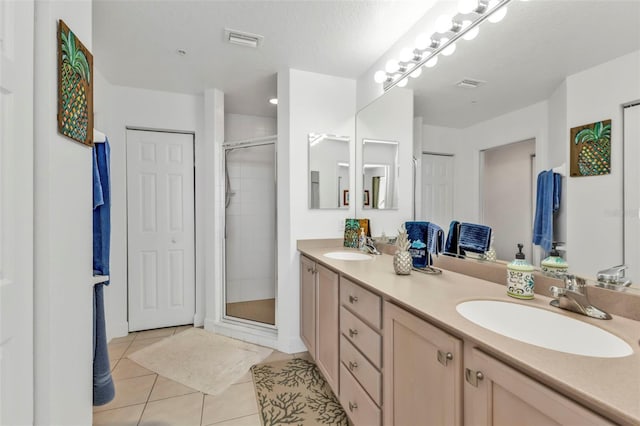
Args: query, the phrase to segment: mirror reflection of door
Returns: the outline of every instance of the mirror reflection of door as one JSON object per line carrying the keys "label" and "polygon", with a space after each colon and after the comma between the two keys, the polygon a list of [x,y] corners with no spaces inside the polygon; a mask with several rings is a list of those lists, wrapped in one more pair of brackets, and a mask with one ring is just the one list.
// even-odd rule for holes
{"label": "mirror reflection of door", "polygon": [[427,221],[434,223],[447,230],[450,223],[453,219],[453,175],[454,159],[453,155],[424,153],[422,157],[422,218]]}
{"label": "mirror reflection of door", "polygon": [[523,251],[528,262],[533,262],[532,255],[533,251],[532,246],[533,213],[535,186],[533,179],[535,147],[535,138],[486,150],[481,152],[481,222],[491,227],[495,236],[494,247],[498,259],[511,260],[517,251],[516,244],[521,243],[525,245]]}

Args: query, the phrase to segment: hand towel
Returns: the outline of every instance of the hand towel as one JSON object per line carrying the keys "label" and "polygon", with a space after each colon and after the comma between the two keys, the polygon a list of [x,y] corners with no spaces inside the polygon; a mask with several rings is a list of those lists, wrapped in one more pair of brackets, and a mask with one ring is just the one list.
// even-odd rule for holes
{"label": "hand towel", "polygon": [[485,225],[469,223],[461,223],[460,227],[458,243],[459,247],[467,251],[478,253],[484,253],[490,248],[491,228]]}
{"label": "hand towel", "polygon": [[441,254],[444,249],[444,232],[439,226],[434,223],[429,222],[427,228],[427,250],[430,255],[437,255]]}
{"label": "hand towel", "polygon": [[553,238],[553,213],[557,211],[560,206],[562,176],[550,170],[540,172],[537,178],[536,209],[534,218],[533,237],[533,244],[541,246],[547,253],[551,250]]}
{"label": "hand towel", "polygon": [[450,224],[446,242],[444,250],[444,255],[457,256],[464,256],[465,254],[464,250],[460,249],[458,244],[460,223],[458,221],[453,220]]}
{"label": "hand towel", "polygon": [[407,231],[408,238],[411,244],[409,251],[412,257],[413,266],[417,268],[425,268],[428,264],[427,242],[428,222],[422,222],[410,221],[405,223],[405,227]]}

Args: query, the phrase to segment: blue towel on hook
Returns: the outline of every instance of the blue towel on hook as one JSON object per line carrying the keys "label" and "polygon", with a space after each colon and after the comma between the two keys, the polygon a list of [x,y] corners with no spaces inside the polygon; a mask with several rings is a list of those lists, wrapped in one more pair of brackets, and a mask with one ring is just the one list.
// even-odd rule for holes
{"label": "blue towel on hook", "polygon": [[460,227],[458,243],[459,247],[467,251],[478,253],[483,253],[490,249],[491,228],[485,225],[466,223],[461,223]]}
{"label": "blue towel on hook", "polygon": [[464,256],[465,254],[464,250],[460,249],[458,244],[460,223],[458,221],[452,220],[450,224],[448,233],[444,249],[444,254],[454,256],[460,255]]}
{"label": "blue towel on hook", "polygon": [[430,255],[439,255],[444,249],[444,231],[437,225],[433,223],[429,222],[427,229],[427,250]]}
{"label": "blue towel on hook", "polygon": [[534,219],[533,236],[533,244],[541,246],[547,253],[551,250],[553,238],[553,215],[560,207],[562,176],[550,170],[540,172],[537,179],[536,210]]}
{"label": "blue towel on hook", "polygon": [[422,222],[410,221],[405,223],[405,227],[407,231],[407,235],[410,243],[411,243],[409,250],[412,256],[412,262],[414,267],[419,268],[425,268],[428,264],[427,241],[428,222]]}
{"label": "blue towel on hook", "polygon": [[[93,268],[95,275],[109,275],[110,229],[110,166],[109,162],[110,148],[107,140],[103,143],[94,144],[93,153]],[[95,284],[94,289],[93,323],[94,327],[93,338],[94,348],[93,371],[93,406],[103,405],[111,401],[115,395],[115,389],[111,374],[106,335],[104,304],[104,290],[107,283]]]}

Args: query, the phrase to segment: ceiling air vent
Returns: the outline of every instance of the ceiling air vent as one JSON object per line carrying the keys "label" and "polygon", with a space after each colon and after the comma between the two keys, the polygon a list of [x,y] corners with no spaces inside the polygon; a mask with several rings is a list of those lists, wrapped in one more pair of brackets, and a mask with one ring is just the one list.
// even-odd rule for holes
{"label": "ceiling air vent", "polygon": [[229,29],[225,29],[225,40],[230,43],[244,46],[248,47],[257,48],[261,44],[263,40],[263,36],[235,30]]}
{"label": "ceiling air vent", "polygon": [[486,84],[486,81],[478,80],[476,79],[466,78],[454,84],[458,87],[465,88],[476,88]]}

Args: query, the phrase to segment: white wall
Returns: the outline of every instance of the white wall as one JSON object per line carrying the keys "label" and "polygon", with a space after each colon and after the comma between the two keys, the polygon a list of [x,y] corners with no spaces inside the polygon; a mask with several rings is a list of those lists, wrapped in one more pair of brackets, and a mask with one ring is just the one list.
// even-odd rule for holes
{"label": "white wall", "polygon": [[586,177],[573,177],[568,179],[567,196],[568,213],[567,228],[567,260],[572,270],[588,276],[595,276],[597,271],[623,262],[622,233],[623,168],[622,143],[623,126],[622,119],[622,105],[640,98],[640,50],[571,76],[567,80],[567,128],[565,134],[567,158],[569,150],[569,131],[573,127],[608,119],[612,119],[611,140],[611,174],[602,176]]}
{"label": "white wall", "polygon": [[35,4],[35,89],[34,93],[35,179],[35,278],[34,340],[35,360],[35,424],[86,425],[92,422],[93,305],[92,275],[92,152],[90,147],[80,144],[58,134],[56,118],[57,108],[57,20],[62,18],[88,49],[92,49],[92,4],[90,0],[67,1],[41,0]]}
{"label": "white wall", "polygon": [[277,132],[277,123],[276,118],[248,115],[228,113],[224,115],[224,123],[225,141],[237,141],[275,135]]}
{"label": "white wall", "polygon": [[[108,136],[111,147],[112,223],[111,248],[111,283],[105,290],[105,297],[107,332],[109,338],[126,335],[128,331],[127,312],[127,240],[126,225],[127,221],[126,198],[126,127],[130,126],[149,129],[186,131],[195,133],[196,200],[203,200],[212,184],[207,182],[205,175],[208,164],[205,160],[205,144],[203,126],[203,114],[204,104],[202,96],[189,95],[155,91],[111,85],[98,73],[96,79],[95,98],[96,126]],[[210,220],[211,216],[206,214],[204,202],[196,202],[196,315],[194,321],[200,325],[204,322],[205,266],[205,239],[200,231],[205,228],[205,221]]]}
{"label": "white wall", "polygon": [[[394,141],[398,142],[398,156],[397,209],[387,210],[368,209],[363,210],[361,194],[357,194],[356,207],[357,216],[370,219],[370,224],[373,236],[380,236],[383,232],[387,235],[396,235],[399,227],[403,222],[413,219],[413,165],[412,158],[414,149],[413,132],[413,92],[407,89],[395,88],[359,112],[357,116],[356,169],[356,188],[362,188],[363,170],[362,165],[363,153],[362,139],[377,139]],[[387,161],[392,164],[393,159]]]}
{"label": "white wall", "polygon": [[[277,156],[278,172],[278,291],[277,308],[278,342],[279,349],[288,353],[305,349],[299,337],[299,254],[295,246],[298,239],[319,238],[342,238],[344,231],[344,219],[355,215],[353,205],[347,210],[310,210],[308,206],[307,149],[307,134],[313,132],[349,136],[354,144],[355,80],[290,69],[278,73],[278,152]],[[352,170],[352,181],[356,171]]]}

